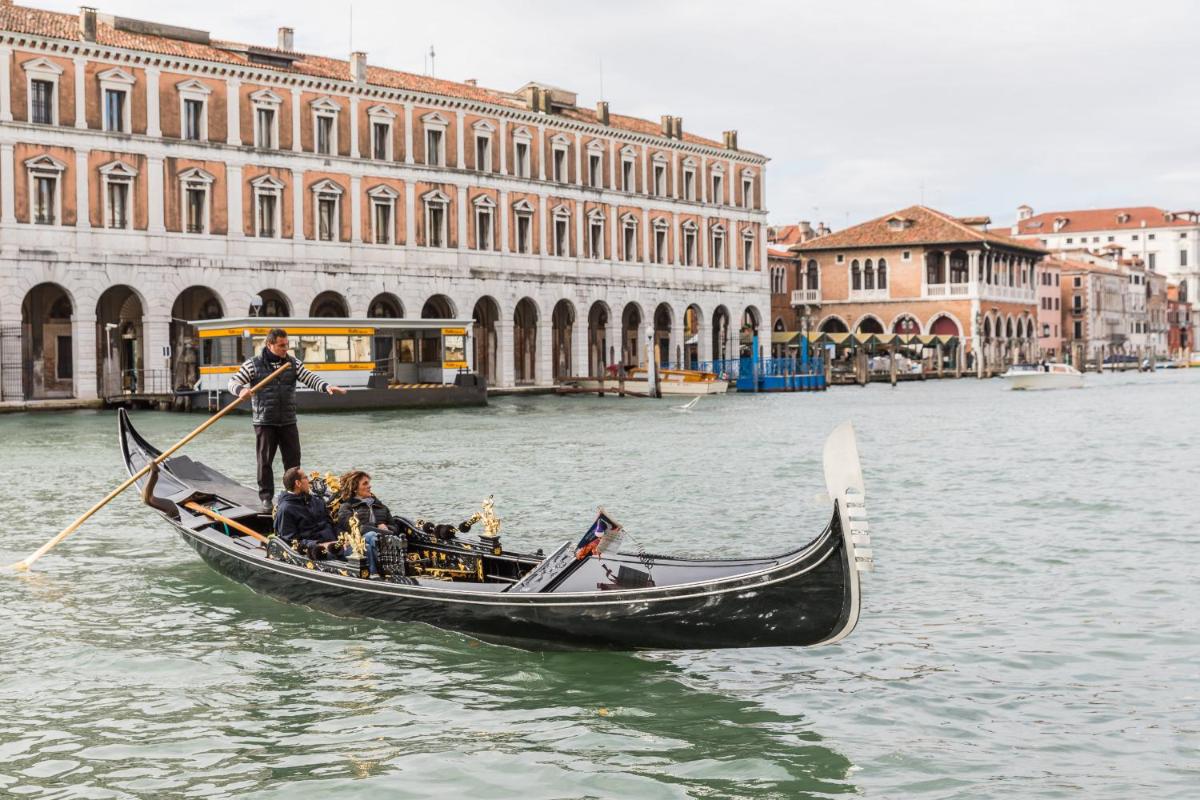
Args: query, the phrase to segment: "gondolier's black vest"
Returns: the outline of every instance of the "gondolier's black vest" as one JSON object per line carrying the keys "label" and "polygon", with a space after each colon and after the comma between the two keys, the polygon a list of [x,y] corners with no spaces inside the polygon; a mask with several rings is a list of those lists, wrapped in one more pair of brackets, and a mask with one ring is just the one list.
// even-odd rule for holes
{"label": "gondolier's black vest", "polygon": [[[253,426],[281,426],[295,424],[297,420],[295,395],[298,372],[298,361],[289,355],[292,368],[285,371],[252,397]],[[253,358],[253,372],[251,386],[255,385],[270,375],[273,369],[267,365],[261,353]]]}

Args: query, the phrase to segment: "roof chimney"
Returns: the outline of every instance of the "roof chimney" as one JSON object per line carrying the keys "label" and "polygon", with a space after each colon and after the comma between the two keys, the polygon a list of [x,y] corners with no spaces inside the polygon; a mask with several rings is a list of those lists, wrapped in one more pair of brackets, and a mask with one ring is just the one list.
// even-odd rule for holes
{"label": "roof chimney", "polygon": [[673,117],[669,115],[663,115],[661,118],[661,129],[662,135],[669,138],[672,136],[673,128]]}
{"label": "roof chimney", "polygon": [[724,131],[724,145],[726,149],[734,150],[738,150],[737,135],[737,130]]}
{"label": "roof chimney", "polygon": [[279,27],[277,31],[277,49],[285,51],[294,51],[294,29],[289,27]]}
{"label": "roof chimney", "polygon": [[367,77],[367,53],[360,51],[351,52],[351,79],[360,84],[366,83]]}
{"label": "roof chimney", "polygon": [[609,125],[610,121],[609,112],[609,104],[605,101],[598,101],[596,112],[599,123],[603,125]]}
{"label": "roof chimney", "polygon": [[672,118],[672,134],[674,138],[682,140],[683,136],[682,118],[677,116]]}
{"label": "roof chimney", "polygon": [[97,10],[93,7],[81,7],[79,19],[80,32],[84,40],[92,42],[96,42],[97,28]]}
{"label": "roof chimney", "polygon": [[1018,220],[1025,220],[1031,218],[1033,214],[1033,209],[1027,205],[1022,205],[1017,208]]}
{"label": "roof chimney", "polygon": [[474,87],[478,85],[477,79],[473,78],[468,78],[463,81],[464,84],[470,86]]}

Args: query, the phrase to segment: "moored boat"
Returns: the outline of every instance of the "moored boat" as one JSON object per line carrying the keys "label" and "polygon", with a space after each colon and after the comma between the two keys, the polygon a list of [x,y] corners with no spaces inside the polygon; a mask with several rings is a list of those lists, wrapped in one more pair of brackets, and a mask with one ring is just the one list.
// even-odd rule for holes
{"label": "moored boat", "polygon": [[1029,390],[1082,388],[1084,384],[1083,375],[1069,364],[1057,363],[1051,363],[1043,365],[1014,365],[1000,377],[1009,382],[1009,387],[1014,390]]}
{"label": "moored boat", "polygon": [[[815,538],[780,556],[691,559],[620,551],[622,528],[602,512],[578,541],[574,535],[548,555],[507,551],[496,536],[466,537],[470,521],[454,526],[400,520],[403,535],[392,549],[400,554],[384,580],[366,580],[354,559],[315,560],[271,534],[272,518],[256,512],[257,494],[201,462],[177,455],[163,460],[156,476],[139,479],[144,498],[210,566],[227,577],[271,597],[341,615],[426,623],[486,640],[539,649],[696,649],[763,646],[807,646],[839,641],[856,627],[861,607],[860,572],[871,567],[862,478],[853,429],[847,422],[834,431],[825,444],[825,478],[833,505],[831,520]],[[122,455],[131,476],[160,453],[136,431],[122,409],[119,426]]]}

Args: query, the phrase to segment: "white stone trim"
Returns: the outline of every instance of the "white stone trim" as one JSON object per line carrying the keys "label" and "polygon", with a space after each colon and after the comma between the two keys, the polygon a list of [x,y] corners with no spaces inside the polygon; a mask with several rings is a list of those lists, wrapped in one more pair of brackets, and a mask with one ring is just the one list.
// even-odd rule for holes
{"label": "white stone trim", "polygon": [[[370,244],[387,244],[392,245],[396,244],[396,201],[400,197],[400,193],[392,187],[385,184],[380,184],[368,189],[366,193],[370,203]],[[378,242],[376,207],[381,205],[387,206],[389,210],[389,220],[388,241],[384,243]]]}
{"label": "white stone trim", "polygon": [[[214,176],[204,170],[197,167],[193,167],[181,172],[178,176],[180,198],[181,230],[184,236],[207,235],[212,234],[211,223],[212,189],[215,180]],[[188,214],[187,193],[189,188],[200,188],[204,193],[202,230],[194,232],[188,230]]]}
{"label": "white stone trim", "polygon": [[[26,119],[30,124],[34,123],[33,116],[33,97],[32,84],[34,80],[45,81],[53,85],[51,107],[51,119],[49,123],[42,123],[56,126],[60,124],[59,118],[60,78],[65,70],[44,57],[40,57],[23,62],[21,66],[26,75]],[[10,101],[7,95],[4,99],[4,106],[8,107]],[[6,54],[0,54],[7,61],[11,54],[11,50]],[[7,113],[6,121],[12,121],[10,109]],[[4,66],[6,75],[8,68],[7,62]],[[4,86],[6,94],[10,87]]]}
{"label": "white stone trim", "polygon": [[[211,89],[196,79],[190,79],[176,84],[179,106],[180,132],[179,138],[188,141],[208,141],[208,112]],[[186,137],[187,125],[186,104],[188,100],[196,101],[201,103],[199,138],[194,140]]]}
{"label": "white stone trim", "polygon": [[28,179],[29,209],[29,220],[31,224],[37,224],[36,213],[36,178],[43,177],[51,177],[54,181],[54,217],[51,222],[42,224],[58,226],[63,225],[62,210],[62,198],[63,184],[62,177],[66,168],[66,164],[46,154],[43,154],[29,158],[24,161]]}
{"label": "white stone trim", "polygon": [[[132,132],[132,100],[133,88],[136,82],[132,75],[119,67],[115,67],[101,72],[97,76],[100,86],[100,113],[102,130],[107,132],[124,133],[128,134]],[[109,91],[118,91],[123,93],[120,130],[115,130],[110,127],[108,113],[108,95]]]}
{"label": "white stone trim", "polygon": [[[101,176],[101,227],[108,229],[116,229],[129,230],[134,228],[133,212],[136,205],[134,199],[135,188],[138,171],[133,167],[120,160],[116,160],[102,166],[98,170]],[[123,183],[127,192],[125,200],[124,217],[126,224],[122,226],[113,226],[109,224],[110,216],[109,191],[110,184]]]}
{"label": "white stone trim", "polygon": [[[310,102],[313,144],[313,153],[319,156],[339,156],[339,119],[341,107],[327,96],[322,96]],[[320,125],[322,120],[329,120],[328,152],[320,151]]]}
{"label": "white stone trim", "polygon": [[[449,211],[450,197],[438,189],[434,189],[422,195],[421,199],[424,209],[425,247],[437,249],[449,249]],[[438,246],[432,245],[433,238],[432,215],[431,210],[434,205],[442,206],[442,218],[439,232],[442,244]],[[464,243],[460,242],[460,246]]]}
{"label": "white stone trim", "polygon": [[[254,236],[261,239],[282,238],[282,197],[286,184],[270,174],[263,174],[250,181],[252,200],[254,208]],[[264,236],[262,232],[263,228],[262,222],[261,207],[259,200],[262,195],[270,195],[275,197],[274,217],[272,221],[274,233],[270,236]],[[294,230],[293,237],[297,236]]]}

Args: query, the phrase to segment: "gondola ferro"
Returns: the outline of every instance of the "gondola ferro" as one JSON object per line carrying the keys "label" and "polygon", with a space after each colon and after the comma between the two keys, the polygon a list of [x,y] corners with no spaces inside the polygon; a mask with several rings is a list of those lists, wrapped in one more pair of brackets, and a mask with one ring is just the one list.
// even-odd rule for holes
{"label": "gondola ferro", "polygon": [[[571,538],[548,555],[513,552],[502,547],[490,497],[480,513],[459,524],[402,521],[400,535],[384,537],[379,551],[386,579],[366,580],[355,558],[318,560],[271,535],[272,518],[257,511],[257,493],[187,455],[164,459],[156,476],[139,479],[144,498],[210,566],[223,575],[271,597],[338,615],[429,624],[489,641],[533,649],[699,649],[768,646],[807,646],[837,642],[855,629],[861,610],[860,572],[872,569],[863,484],[853,427],[845,422],[831,433],[824,446],[824,473],[833,509],[830,521],[813,540],[789,552],[772,557],[692,559],[619,551],[621,527],[602,511],[582,539]],[[127,412],[119,411],[119,439],[126,468],[132,475],[160,453],[133,428]],[[486,533],[468,538],[471,527],[482,519]]]}

